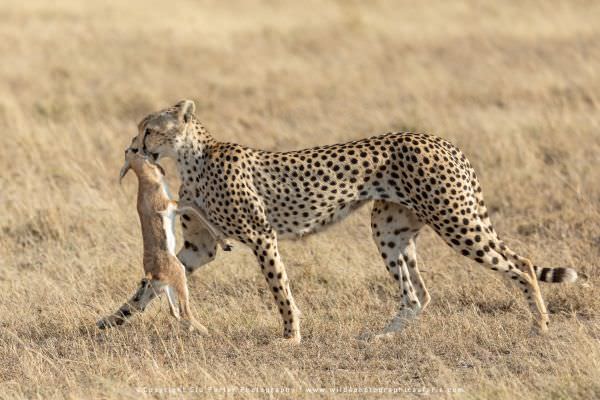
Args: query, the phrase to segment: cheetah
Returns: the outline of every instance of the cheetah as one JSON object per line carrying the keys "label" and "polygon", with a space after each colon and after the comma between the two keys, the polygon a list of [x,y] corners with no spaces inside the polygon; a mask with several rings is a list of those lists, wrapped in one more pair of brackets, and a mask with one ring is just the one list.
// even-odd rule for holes
{"label": "cheetah", "polygon": [[[574,282],[578,275],[572,268],[540,268],[513,251],[500,239],[492,226],[475,171],[463,153],[448,141],[432,135],[407,132],[390,133],[345,143],[285,152],[272,152],[216,141],[195,116],[195,103],[184,99],[173,106],[146,116],[138,125],[138,141],[144,152],[156,162],[163,158],[174,158],[181,182],[179,200],[195,203],[215,226],[227,236],[248,246],[256,257],[282,317],[284,338],[296,343],[301,340],[298,309],[292,296],[288,278],[278,247],[278,239],[309,234],[340,220],[367,202],[373,202],[371,221],[373,237],[386,267],[400,290],[399,310],[382,334],[400,331],[426,308],[431,300],[417,265],[416,240],[422,228],[427,224],[454,250],[490,270],[501,274],[520,288],[532,312],[534,329],[541,334],[548,329],[548,314],[537,282]],[[217,244],[196,217],[184,214],[182,218],[184,245],[177,255],[190,273],[215,258]]]}
{"label": "cheetah", "polygon": [[174,228],[174,220],[178,207],[177,203],[171,200],[167,187],[164,181],[164,172],[161,167],[153,163],[137,149],[131,147],[125,151],[125,162],[120,174],[121,181],[129,170],[133,169],[138,179],[138,189],[137,208],[142,229],[144,250],[143,261],[145,276],[134,296],[113,314],[98,321],[97,326],[101,329],[121,325],[130,317],[136,313],[144,310],[149,302],[162,293],[167,295],[171,315],[182,322],[183,326],[188,330],[196,330],[204,334],[208,333],[207,329],[194,318],[189,305],[189,296],[185,268],[175,255],[176,246]]}

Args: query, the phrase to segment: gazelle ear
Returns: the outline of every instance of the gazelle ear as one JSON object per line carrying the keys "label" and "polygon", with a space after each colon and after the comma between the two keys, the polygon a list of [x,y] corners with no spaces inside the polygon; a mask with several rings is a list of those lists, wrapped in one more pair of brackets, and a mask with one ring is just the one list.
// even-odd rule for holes
{"label": "gazelle ear", "polygon": [[192,115],[194,114],[196,109],[195,104],[192,100],[183,100],[175,105],[179,108],[178,117],[179,121],[187,123],[191,120]]}

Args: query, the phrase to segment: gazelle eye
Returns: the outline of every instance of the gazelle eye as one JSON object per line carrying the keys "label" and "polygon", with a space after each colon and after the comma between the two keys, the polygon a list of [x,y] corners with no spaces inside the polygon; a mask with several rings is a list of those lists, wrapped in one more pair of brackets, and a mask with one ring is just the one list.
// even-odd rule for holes
{"label": "gazelle eye", "polygon": [[136,148],[130,150],[134,153],[134,154],[138,152],[138,149]]}

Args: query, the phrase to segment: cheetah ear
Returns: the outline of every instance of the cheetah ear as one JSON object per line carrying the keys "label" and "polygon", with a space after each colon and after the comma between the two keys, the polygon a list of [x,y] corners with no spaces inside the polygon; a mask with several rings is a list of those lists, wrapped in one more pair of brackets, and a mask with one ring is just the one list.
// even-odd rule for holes
{"label": "cheetah ear", "polygon": [[179,110],[178,115],[179,121],[187,123],[191,120],[192,115],[194,114],[196,109],[195,104],[192,100],[183,100],[176,104]]}

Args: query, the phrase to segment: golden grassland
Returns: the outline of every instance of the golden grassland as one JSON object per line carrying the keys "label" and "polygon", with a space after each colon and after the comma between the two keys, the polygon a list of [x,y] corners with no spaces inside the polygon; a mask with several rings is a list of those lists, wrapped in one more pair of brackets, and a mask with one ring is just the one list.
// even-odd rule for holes
{"label": "golden grassland", "polygon": [[[460,394],[434,393],[431,398],[588,399],[600,396],[600,308],[598,259],[600,251],[600,3],[591,1],[415,2],[406,1],[338,2],[215,1],[159,2],[3,1],[0,9],[0,398],[190,398],[207,393],[141,394],[138,388],[192,387],[197,391],[212,388],[290,387],[290,398],[312,398],[309,388],[455,388]],[[184,332],[169,318],[165,299],[152,305],[143,316],[118,329],[106,332],[95,329],[95,321],[127,299],[141,277],[141,237],[135,209],[135,179],[127,178],[121,188],[116,182],[124,151],[141,117],[184,98],[195,99],[199,117],[217,139],[272,150],[287,150],[351,140],[394,130],[415,130],[439,134],[461,147],[479,172],[495,226],[507,243],[542,266],[572,266],[589,279],[572,285],[541,285],[552,317],[547,337],[530,336],[529,312],[521,295],[501,279],[451,251],[427,228],[419,238],[419,261],[434,301],[420,319],[392,339],[366,344],[355,339],[362,332],[377,333],[394,314],[398,302],[397,289],[380,261],[370,235],[368,207],[322,233],[280,245],[296,299],[302,311],[303,342],[299,347],[280,343],[281,322],[252,253],[239,244],[191,277],[192,306],[212,334],[205,338]],[[278,394],[242,393],[209,395],[224,398],[270,398]],[[341,394],[339,398],[394,398],[399,394]],[[165,163],[171,177],[174,165]]]}

